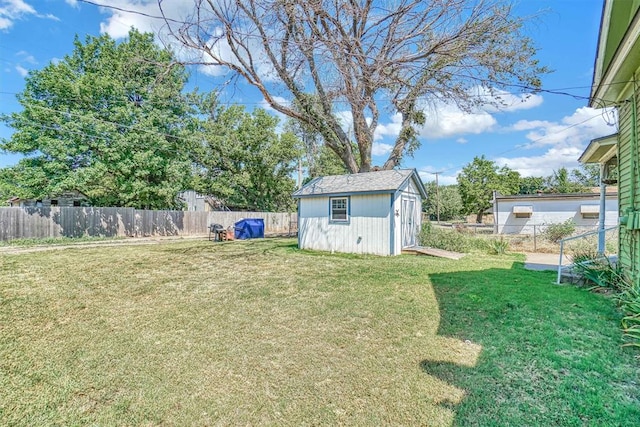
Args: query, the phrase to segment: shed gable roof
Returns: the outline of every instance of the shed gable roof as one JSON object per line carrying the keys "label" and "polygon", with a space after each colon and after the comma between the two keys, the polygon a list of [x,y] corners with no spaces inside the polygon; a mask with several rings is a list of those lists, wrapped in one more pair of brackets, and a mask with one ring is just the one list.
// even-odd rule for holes
{"label": "shed gable roof", "polygon": [[316,178],[292,194],[294,198],[310,197],[315,196],[339,194],[370,193],[392,193],[402,187],[407,180],[413,178],[416,185],[422,196],[426,198],[426,192],[417,172],[413,169],[404,169],[402,170],[390,170],[342,175],[335,175]]}

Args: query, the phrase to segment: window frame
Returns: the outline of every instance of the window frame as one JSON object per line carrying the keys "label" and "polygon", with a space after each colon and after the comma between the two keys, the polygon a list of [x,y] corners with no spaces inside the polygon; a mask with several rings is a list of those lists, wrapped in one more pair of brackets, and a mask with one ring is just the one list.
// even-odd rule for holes
{"label": "window frame", "polygon": [[[329,197],[329,222],[333,223],[348,224],[350,221],[350,196],[337,196],[335,197]],[[344,201],[344,208],[334,210],[334,201]],[[344,212],[345,218],[335,218],[336,210],[340,213]]]}

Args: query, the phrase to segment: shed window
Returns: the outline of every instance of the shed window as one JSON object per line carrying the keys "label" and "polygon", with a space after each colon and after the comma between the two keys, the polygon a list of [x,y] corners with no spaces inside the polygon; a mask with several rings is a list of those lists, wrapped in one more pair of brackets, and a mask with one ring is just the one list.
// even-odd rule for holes
{"label": "shed window", "polygon": [[514,206],[513,208],[513,212],[516,218],[530,218],[533,212],[533,206]]}
{"label": "shed window", "polygon": [[340,222],[348,222],[348,207],[349,201],[348,197],[337,197],[335,198],[330,198],[330,220]]}
{"label": "shed window", "polygon": [[580,208],[580,212],[584,220],[585,219],[598,219],[599,217],[600,206],[598,205],[581,205]]}
{"label": "shed window", "polygon": [[54,199],[52,200],[51,201],[51,206],[58,206],[58,200]]}

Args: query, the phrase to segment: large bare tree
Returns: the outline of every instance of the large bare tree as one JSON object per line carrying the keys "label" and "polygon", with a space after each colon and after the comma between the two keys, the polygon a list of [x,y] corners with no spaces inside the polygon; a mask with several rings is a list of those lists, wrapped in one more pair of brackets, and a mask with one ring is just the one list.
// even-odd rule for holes
{"label": "large bare tree", "polygon": [[[370,171],[375,129],[382,113],[401,115],[401,128],[383,168],[390,169],[399,165],[404,154],[411,154],[418,145],[418,127],[424,123],[424,107],[439,102],[454,103],[465,111],[483,103],[499,103],[498,98],[478,94],[515,84],[529,91],[540,86],[539,75],[546,71],[535,59],[535,50],[530,39],[523,34],[524,19],[514,15],[510,2],[500,0],[194,0],[194,8],[187,22],[178,23],[165,15],[167,25],[173,37],[186,47],[201,52],[202,63],[226,67],[260,90],[265,99],[275,110],[300,121],[316,130],[352,173]],[[350,111],[352,118],[352,135],[336,115],[337,109]],[[358,149],[354,150],[350,140],[354,136]]]}

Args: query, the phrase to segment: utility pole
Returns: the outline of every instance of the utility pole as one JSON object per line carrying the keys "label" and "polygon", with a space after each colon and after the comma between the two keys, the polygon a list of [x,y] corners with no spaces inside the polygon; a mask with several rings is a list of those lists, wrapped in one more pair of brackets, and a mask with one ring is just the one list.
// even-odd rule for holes
{"label": "utility pole", "polygon": [[437,222],[439,225],[440,221],[440,204],[439,193],[438,176],[440,172],[434,172],[435,176],[436,196],[436,204]]}
{"label": "utility pole", "polygon": [[439,190],[438,175],[443,173],[445,171],[439,171],[437,172],[428,172],[430,173],[434,175],[435,175],[436,203],[436,214],[437,222],[439,225],[440,221],[440,205]]}

